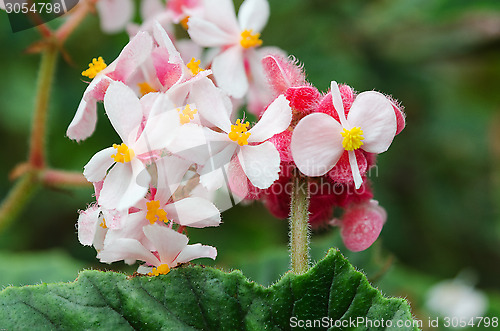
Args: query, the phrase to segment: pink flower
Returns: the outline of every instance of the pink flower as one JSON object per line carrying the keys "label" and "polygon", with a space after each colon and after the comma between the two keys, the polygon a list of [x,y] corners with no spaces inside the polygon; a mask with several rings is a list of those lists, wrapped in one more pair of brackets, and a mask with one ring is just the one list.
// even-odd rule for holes
{"label": "pink flower", "polygon": [[339,225],[341,228],[341,236],[346,247],[350,250],[355,252],[362,251],[370,247],[378,237],[386,220],[387,215],[384,209],[378,205],[378,201],[372,200],[368,202],[360,204],[354,204],[347,208],[340,222],[334,222],[334,225]]}
{"label": "pink flower", "polygon": [[387,150],[396,134],[397,123],[393,104],[381,93],[370,91],[359,94],[354,101],[346,118],[340,92],[336,82],[332,82],[331,90],[334,107],[340,119],[340,123],[331,116],[323,113],[313,113],[303,118],[296,127],[292,136],[291,149],[294,161],[300,171],[308,176],[322,176],[335,166],[344,152],[348,151],[349,161],[356,189],[360,187],[363,182],[357,160],[355,150],[361,149],[366,152],[378,154]]}

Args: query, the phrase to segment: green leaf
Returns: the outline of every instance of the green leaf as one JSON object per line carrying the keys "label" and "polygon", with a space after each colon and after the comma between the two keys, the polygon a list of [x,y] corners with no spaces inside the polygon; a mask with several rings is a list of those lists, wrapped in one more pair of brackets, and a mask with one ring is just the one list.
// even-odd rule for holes
{"label": "green leaf", "polygon": [[[288,273],[276,284],[268,288],[249,281],[238,270],[228,273],[215,269],[198,266],[189,266],[173,269],[168,275],[155,277],[128,277],[122,274],[112,272],[82,271],[76,282],[68,284],[46,284],[17,288],[11,287],[0,292],[0,327],[10,329],[67,329],[76,330],[102,328],[182,330],[237,330],[290,329],[290,319],[303,320],[320,320],[324,317],[344,321],[354,321],[359,317],[377,321],[391,321],[394,327],[399,323],[413,323],[408,303],[404,299],[396,298],[388,299],[370,285],[363,274],[355,270],[338,251],[330,250],[327,256],[306,274],[299,276]],[[372,330],[378,328],[368,328],[361,324],[355,328],[350,325],[341,329]]]}

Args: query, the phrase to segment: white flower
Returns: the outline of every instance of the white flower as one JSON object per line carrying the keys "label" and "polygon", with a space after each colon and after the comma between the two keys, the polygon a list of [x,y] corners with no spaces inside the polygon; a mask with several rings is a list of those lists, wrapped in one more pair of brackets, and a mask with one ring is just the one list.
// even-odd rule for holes
{"label": "white flower", "polygon": [[278,178],[280,161],[279,153],[271,142],[265,141],[274,135],[287,129],[291,121],[292,113],[289,103],[284,96],[280,96],[270,104],[258,122],[250,130],[248,122],[244,123],[239,118],[235,124],[231,124],[230,115],[232,108],[229,98],[209,81],[197,82],[197,88],[193,90],[191,97],[196,104],[201,117],[211,125],[217,127],[217,131],[208,130],[204,132],[211,148],[210,158],[201,171],[202,178],[207,179],[209,172],[228,165],[235,154],[244,172],[252,184],[257,187],[263,189],[267,188]]}
{"label": "white flower", "polygon": [[[105,109],[111,123],[123,142],[121,145],[116,144],[95,154],[84,168],[84,176],[91,182],[98,182],[105,178],[98,202],[102,206],[108,209],[124,210],[132,206],[145,196],[148,189],[150,177],[147,173],[146,168],[140,158],[142,154],[150,155],[155,151],[164,149],[177,133],[176,129],[181,126],[178,113],[173,109],[166,112],[155,111],[155,108],[165,105],[165,96],[158,97],[151,111],[151,115],[143,127],[143,111],[141,103],[132,90],[120,82],[113,82],[108,89],[104,101]],[[143,179],[140,184],[137,179],[140,173]],[[113,166],[109,173],[108,169]]]}
{"label": "white flower", "polygon": [[106,244],[104,248],[97,256],[101,262],[110,263],[124,259],[126,263],[132,264],[137,260],[144,261],[152,267],[140,266],[137,272],[144,273],[151,273],[152,275],[165,274],[169,272],[171,268],[179,264],[191,261],[193,259],[205,257],[215,259],[217,254],[216,248],[209,246],[205,246],[200,244],[188,245],[189,240],[186,236],[175,231],[168,227],[157,224],[144,226],[142,230],[144,235],[151,244],[151,248],[147,248],[139,241],[135,239],[125,238],[121,238]]}
{"label": "white flower", "polygon": [[455,317],[459,320],[463,320],[468,321],[472,318],[484,316],[488,306],[488,301],[486,295],[468,284],[463,280],[456,278],[457,279],[443,281],[433,286],[427,294],[426,306],[433,312],[441,315],[442,316],[451,318]]}
{"label": "white flower", "polygon": [[126,26],[132,19],[135,11],[134,8],[134,4],[132,0],[100,0],[96,2],[96,7],[100,17],[100,22],[101,28],[104,32],[109,33],[114,33],[122,31]]}
{"label": "white flower", "polygon": [[188,22],[188,32],[192,40],[201,46],[210,47],[221,47],[221,52],[213,58],[212,69],[213,73],[219,87],[228,92],[232,97],[239,98],[243,97],[250,87],[245,66],[248,65],[251,72],[259,71],[252,68],[261,66],[259,55],[255,52],[255,48],[261,45],[260,33],[266,24],[269,16],[269,5],[267,0],[245,0],[239,9],[238,18],[236,18],[234,7],[232,0],[204,0],[204,6],[203,15],[193,15]]}
{"label": "white flower", "polygon": [[298,124],[294,130],[291,143],[291,150],[294,161],[300,171],[308,176],[322,176],[333,168],[343,153],[347,149],[356,190],[362,185],[362,179],[357,162],[354,150],[360,148],[369,153],[382,153],[388,149],[396,133],[396,117],[391,102],[381,93],[371,91],[360,93],[353,103],[346,118],[340,93],[337,83],[332,80],[331,89],[334,107],[340,118],[340,123],[330,116],[323,113],[313,113],[303,118]]}

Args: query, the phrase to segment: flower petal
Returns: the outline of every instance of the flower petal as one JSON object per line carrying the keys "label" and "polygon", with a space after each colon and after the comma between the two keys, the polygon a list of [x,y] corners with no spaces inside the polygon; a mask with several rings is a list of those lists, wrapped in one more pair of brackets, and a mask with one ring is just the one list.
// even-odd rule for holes
{"label": "flower petal", "polygon": [[89,246],[93,244],[96,232],[96,224],[99,220],[99,216],[101,209],[96,205],[90,207],[86,210],[80,212],[77,225],[78,227],[78,238],[81,244],[85,246]]}
{"label": "flower petal", "polygon": [[102,101],[103,96],[111,81],[106,75],[98,75],[89,85],[85,91],[82,99],[78,107],[74,117],[67,130],[66,135],[71,139],[79,141],[86,139],[94,132],[97,120],[97,108],[96,101]]}
{"label": "flower petal", "polygon": [[179,186],[183,178],[192,163],[173,155],[174,156],[166,156],[159,160],[155,163],[157,171],[157,181],[155,186],[157,189],[155,197],[155,200],[159,200],[162,205],[167,203],[167,202]]}
{"label": "flower petal", "polygon": [[248,81],[245,70],[242,49],[240,45],[237,45],[229,48],[215,57],[212,64],[212,71],[218,86],[228,93],[231,96],[235,98],[242,98],[248,90]]}
{"label": "flower petal", "polygon": [[131,21],[134,13],[134,5],[131,0],[101,0],[96,3],[96,5],[100,18],[101,29],[107,33],[113,33],[118,32],[124,29],[127,24]]}
{"label": "flower petal", "polygon": [[356,157],[354,150],[350,150],[349,152],[348,150],[349,162],[351,167],[351,171],[353,176],[355,187],[358,190],[361,186],[363,181],[360,172]]}
{"label": "flower petal", "polygon": [[268,188],[279,177],[280,165],[280,160],[279,153],[271,142],[265,142],[261,144],[253,146],[247,145],[241,147],[238,157],[243,170],[252,184],[256,187],[262,189]]}
{"label": "flower petal", "polygon": [[120,82],[113,82],[110,85],[104,98],[104,102],[105,110],[114,128],[124,143],[129,144],[135,141],[134,133],[136,134],[143,117],[142,108],[139,100],[133,91],[126,85]]}
{"label": "flower petal", "polygon": [[[235,12],[233,0],[204,0],[203,7],[203,18],[215,24],[223,31],[230,34],[239,33],[239,28]],[[189,27],[189,21],[188,24]]]}
{"label": "flower petal", "polygon": [[110,263],[121,260],[125,260],[129,264],[135,263],[135,260],[141,260],[155,266],[159,266],[160,262],[157,257],[142,245],[138,240],[127,238],[121,238],[105,245],[104,248],[96,257],[103,263]]}
{"label": "flower petal", "polygon": [[342,127],[337,121],[330,116],[322,113],[314,113],[303,118],[298,124],[294,130],[291,142],[291,150],[294,161],[300,171],[308,176],[322,176],[334,166],[341,156],[344,151],[342,144],[343,139],[341,135]]}
{"label": "flower petal", "polygon": [[230,117],[233,107],[230,99],[225,92],[215,86],[210,79],[203,79],[193,83],[193,88],[190,94],[190,101],[196,104],[200,116],[206,121],[227,133],[230,132],[231,126]]}
{"label": "flower petal", "polygon": [[101,181],[106,176],[108,169],[116,162],[111,156],[116,152],[116,148],[110,147],[96,153],[86,165],[85,165],[83,174],[88,181],[93,183]]}
{"label": "flower petal", "polygon": [[198,244],[194,244],[192,245],[187,245],[180,253],[175,260],[176,264],[185,263],[198,258],[210,258],[215,260],[217,255],[217,251],[215,247]]}
{"label": "flower petal", "polygon": [[113,64],[115,64],[115,69],[108,75],[115,80],[126,82],[138,69],[146,60],[150,56],[153,49],[153,38],[146,32],[138,32],[123,49]]}
{"label": "flower petal", "polygon": [[236,40],[235,36],[223,30],[215,24],[213,23],[197,17],[190,17],[188,23],[189,28],[188,33],[191,39],[197,44],[201,46],[208,47],[218,47],[233,44]]}
{"label": "flower petal", "polygon": [[165,226],[161,226],[157,224],[144,226],[143,230],[145,235],[152,243],[156,249],[160,257],[161,264],[167,263],[170,267],[173,267],[172,263],[179,254],[187,245],[189,240],[186,236],[175,231]]}
{"label": "flower petal", "polygon": [[331,84],[331,92],[333,101],[333,105],[339,117],[341,123],[343,127],[347,127],[347,123],[342,98],[338,84],[334,81],[332,81]]}
{"label": "flower petal", "polygon": [[141,161],[134,159],[130,162],[125,164],[117,163],[109,172],[103,184],[98,203],[105,208],[122,210],[127,209],[135,204],[147,194],[148,186],[142,186],[137,183],[137,175],[142,172],[145,168]]}
{"label": "flower petal", "polygon": [[188,197],[167,205],[164,208],[167,213],[167,217],[172,220],[181,225],[190,227],[201,228],[209,226],[218,226],[221,221],[220,213],[213,203],[205,199],[197,197]]}
{"label": "flower petal", "polygon": [[381,153],[387,150],[392,142],[396,132],[397,126],[395,113],[391,103],[383,94],[373,91],[369,91],[358,94],[348,114],[348,122],[351,127],[360,127],[363,131],[364,140],[361,148],[366,151],[372,153]]}
{"label": "flower petal", "polygon": [[261,142],[266,140],[277,134],[282,132],[288,128],[292,119],[292,110],[287,99],[286,99],[284,95],[281,95],[273,101],[264,112],[262,116],[255,126],[249,130],[251,134],[247,142]]}
{"label": "flower petal", "polygon": [[253,30],[254,33],[262,31],[265,26],[267,22],[269,17],[270,11],[269,5],[267,0],[245,0],[242,4],[239,9],[238,16],[239,23],[241,30]]}

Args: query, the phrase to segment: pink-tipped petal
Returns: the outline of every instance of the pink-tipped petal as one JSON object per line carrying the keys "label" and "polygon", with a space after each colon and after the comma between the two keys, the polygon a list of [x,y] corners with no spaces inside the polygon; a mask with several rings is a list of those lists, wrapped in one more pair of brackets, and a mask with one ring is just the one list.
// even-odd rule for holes
{"label": "pink-tipped petal", "polygon": [[386,151],[392,142],[396,133],[397,125],[396,118],[392,104],[383,94],[372,91],[368,91],[359,94],[355,100],[350,110],[348,117],[349,125],[353,127],[360,127],[363,131],[363,135],[364,139],[361,148],[366,151],[372,153],[381,153]]}
{"label": "pink-tipped petal", "polygon": [[240,7],[238,13],[238,19],[241,30],[253,30],[254,33],[262,31],[265,26],[267,22],[269,17],[270,11],[269,5],[267,0],[245,0]]}
{"label": "pink-tipped petal", "polygon": [[289,126],[292,119],[292,109],[290,108],[289,101],[282,95],[281,95],[269,105],[256,125],[249,130],[251,134],[247,142],[262,142],[281,132],[285,131]]}
{"label": "pink-tipped petal", "polygon": [[373,244],[378,237],[386,220],[387,215],[384,209],[378,205],[377,201],[371,200],[369,202],[349,207],[343,215],[341,225],[341,235],[345,245],[350,250],[356,252],[365,250]]}
{"label": "pink-tipped petal", "polygon": [[336,163],[340,158],[344,151],[342,144],[343,138],[340,133],[342,130],[342,126],[330,116],[322,113],[314,113],[303,118],[294,129],[291,142],[291,150],[294,161],[300,171],[307,176],[322,176],[335,166]]}
{"label": "pink-tipped petal", "polygon": [[114,63],[116,68],[108,75],[115,80],[126,82],[138,69],[146,60],[150,55],[153,48],[153,41],[150,35],[146,32],[138,32],[123,49]]}

